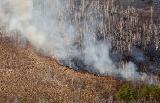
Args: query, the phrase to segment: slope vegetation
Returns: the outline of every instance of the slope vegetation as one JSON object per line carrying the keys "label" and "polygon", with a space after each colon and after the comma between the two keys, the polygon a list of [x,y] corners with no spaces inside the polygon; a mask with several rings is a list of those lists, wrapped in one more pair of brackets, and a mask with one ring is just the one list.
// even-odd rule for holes
{"label": "slope vegetation", "polygon": [[92,102],[104,102],[109,101],[113,99],[111,95],[112,95],[116,88],[117,82],[116,80],[110,77],[99,77],[92,74],[85,73],[81,72],[77,72],[75,71],[60,65],[54,60],[50,58],[42,56],[39,54],[34,52],[33,48],[29,46],[28,46],[21,48],[16,46],[17,44],[12,42],[7,38],[0,38],[0,103],[12,102],[29,103],[38,103],[43,102],[56,103],[56,102],[60,103],[61,102],[65,103]]}

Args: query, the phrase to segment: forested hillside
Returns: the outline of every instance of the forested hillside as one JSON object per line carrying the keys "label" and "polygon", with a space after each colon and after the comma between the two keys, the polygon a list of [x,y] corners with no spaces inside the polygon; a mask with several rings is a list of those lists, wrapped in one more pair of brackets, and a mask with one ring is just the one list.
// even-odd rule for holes
{"label": "forested hillside", "polygon": [[[154,74],[159,74],[159,69],[157,68],[160,68],[159,64],[160,60],[160,28],[159,23],[160,25],[160,15],[159,11],[160,5],[160,1],[158,0],[102,0],[69,0],[70,7],[71,11],[71,22],[74,24],[78,24],[79,28],[77,33],[81,33],[81,38],[80,36],[77,40],[80,47],[81,45],[81,41],[83,41],[83,36],[86,31],[88,31],[97,37],[97,40],[110,42],[112,46],[111,51],[112,51],[110,55],[115,62],[126,61],[133,61],[142,71],[156,73]],[[90,25],[94,25],[94,30],[92,29]]]}
{"label": "forested hillside", "polygon": [[0,83],[0,103],[159,103],[160,101],[160,0],[27,0],[0,0]]}

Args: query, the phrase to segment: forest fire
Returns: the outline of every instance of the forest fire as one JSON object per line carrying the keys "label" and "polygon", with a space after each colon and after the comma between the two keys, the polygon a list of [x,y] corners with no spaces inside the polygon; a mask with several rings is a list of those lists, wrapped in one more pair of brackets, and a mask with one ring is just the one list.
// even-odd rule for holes
{"label": "forest fire", "polygon": [[122,103],[133,103],[137,102],[152,103],[152,102],[159,103],[160,99],[160,29],[160,0],[0,0],[0,81],[0,102],[20,102],[39,103],[43,102],[52,103]]}
{"label": "forest fire", "polygon": [[[160,28],[157,23],[153,19],[155,13],[153,7],[149,8],[150,9],[143,12],[146,14],[150,13],[150,16],[144,19],[139,13],[142,9],[140,8],[136,8],[130,4],[127,8],[123,6],[117,1],[112,1],[108,0],[104,1],[98,0],[90,1],[80,0],[76,1],[72,0],[65,1],[61,0],[45,0],[47,1],[39,0],[30,0],[26,1],[14,0],[4,1],[6,0],[1,0],[2,3],[0,5],[1,10],[0,21],[3,21],[1,26],[5,26],[10,35],[9,36],[13,38],[17,37],[21,38],[22,43],[29,42],[39,51],[46,55],[56,58],[62,64],[76,70],[80,70],[87,71],[103,75],[121,76],[122,78],[134,80],[143,80],[143,75],[154,74],[159,75],[160,70],[155,68],[159,68],[160,56],[160,39],[159,32]],[[16,6],[19,4],[23,5],[19,7]],[[149,20],[151,23],[144,22]]]}

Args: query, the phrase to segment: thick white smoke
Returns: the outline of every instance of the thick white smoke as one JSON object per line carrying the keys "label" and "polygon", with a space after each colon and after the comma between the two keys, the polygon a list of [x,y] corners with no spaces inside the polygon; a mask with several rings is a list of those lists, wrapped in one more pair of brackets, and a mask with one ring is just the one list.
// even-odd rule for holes
{"label": "thick white smoke", "polygon": [[83,34],[83,40],[81,44],[83,45],[82,49],[78,49],[74,44],[78,41],[81,34],[77,33],[77,28],[80,26],[70,23],[70,19],[68,6],[65,0],[0,0],[0,21],[1,25],[6,27],[9,32],[18,31],[19,35],[27,40],[38,50],[42,51],[42,52],[59,60],[69,60],[72,58],[79,58],[87,65],[92,66],[89,68],[83,68],[90,71],[99,73],[105,75],[112,75],[116,76],[119,75],[124,78],[129,79],[137,79],[144,80],[144,72],[143,74],[136,71],[137,69],[135,65],[131,62],[126,64],[124,68],[116,68],[116,67],[110,58],[109,53],[110,45],[104,41],[97,41],[94,34],[95,24],[102,22],[97,20],[93,18],[88,19],[88,21],[85,21],[87,28]]}

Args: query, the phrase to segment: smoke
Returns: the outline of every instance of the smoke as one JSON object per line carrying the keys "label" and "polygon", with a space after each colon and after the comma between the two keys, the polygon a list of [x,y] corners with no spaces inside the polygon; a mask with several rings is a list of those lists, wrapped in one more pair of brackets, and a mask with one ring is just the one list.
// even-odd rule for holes
{"label": "smoke", "polygon": [[[72,68],[77,70],[81,69],[96,73],[103,75],[108,75],[119,76],[129,80],[145,80],[147,76],[143,73],[137,72],[137,67],[131,62],[125,65],[121,68],[117,68],[114,63],[111,59],[109,54],[111,47],[109,41],[102,40],[98,40],[96,36],[96,32],[97,26],[95,25],[101,25],[102,21],[101,14],[98,14],[94,8],[87,11],[89,17],[84,17],[85,19],[81,21],[77,21],[73,22],[71,16],[71,14],[74,12],[69,9],[69,4],[64,0],[0,0],[0,18],[1,26],[5,26],[7,31],[11,33],[14,36],[11,32],[17,31],[17,35],[29,42],[39,51],[46,55],[50,56],[59,60],[59,62]],[[100,15],[97,20],[96,15]],[[136,59],[141,59],[140,57]]]}

